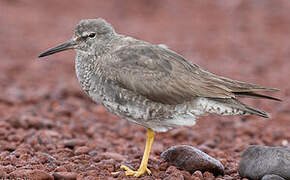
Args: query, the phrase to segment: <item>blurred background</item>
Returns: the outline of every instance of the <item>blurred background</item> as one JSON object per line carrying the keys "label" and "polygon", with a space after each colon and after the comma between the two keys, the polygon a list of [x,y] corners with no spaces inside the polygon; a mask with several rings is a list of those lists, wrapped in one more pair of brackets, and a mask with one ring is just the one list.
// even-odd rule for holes
{"label": "blurred background", "polygon": [[[82,19],[102,17],[113,25],[117,33],[124,34],[156,44],[165,44],[171,49],[181,54],[189,60],[216,74],[239,80],[281,89],[275,96],[284,100],[280,103],[264,100],[244,100],[248,103],[271,113],[273,118],[267,120],[256,117],[224,117],[214,116],[201,118],[195,127],[183,127],[158,135],[153,152],[152,166],[158,164],[160,153],[170,146],[177,144],[187,144],[196,146],[222,161],[227,170],[226,177],[238,177],[236,168],[242,151],[250,144],[259,144],[275,146],[282,145],[289,147],[290,135],[289,131],[290,107],[290,85],[289,81],[290,73],[290,1],[284,0],[271,1],[273,0],[197,1],[178,0],[180,1],[160,0],[121,1],[103,0],[98,1],[88,0],[80,1],[76,0],[64,1],[52,0],[48,1],[30,0],[0,0],[0,128],[5,129],[0,132],[0,150],[5,151],[10,149],[15,150],[20,145],[30,147],[32,152],[46,151],[58,158],[55,149],[64,148],[62,142],[66,139],[79,138],[85,141],[85,145],[92,149],[99,147],[99,151],[106,151],[117,152],[123,155],[128,154],[127,159],[139,162],[138,156],[131,157],[129,153],[142,153],[145,139],[145,130],[141,127],[126,122],[106,112],[102,106],[96,105],[86,97],[79,87],[74,71],[74,51],[68,51],[41,59],[36,58],[39,53],[71,38],[75,25]],[[41,137],[46,144],[45,148],[34,143],[34,139]],[[80,168],[75,171],[83,171],[87,166],[73,162]],[[43,169],[51,173],[55,170],[44,165]],[[23,166],[15,166],[15,170]],[[58,157],[61,162],[63,157]]]}

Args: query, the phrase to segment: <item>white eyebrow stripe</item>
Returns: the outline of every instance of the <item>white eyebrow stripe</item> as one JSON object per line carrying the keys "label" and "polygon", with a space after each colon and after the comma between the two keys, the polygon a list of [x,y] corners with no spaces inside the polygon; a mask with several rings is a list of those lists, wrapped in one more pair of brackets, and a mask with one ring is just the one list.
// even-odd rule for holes
{"label": "white eyebrow stripe", "polygon": [[90,34],[86,32],[83,32],[82,35],[82,37],[88,36]]}

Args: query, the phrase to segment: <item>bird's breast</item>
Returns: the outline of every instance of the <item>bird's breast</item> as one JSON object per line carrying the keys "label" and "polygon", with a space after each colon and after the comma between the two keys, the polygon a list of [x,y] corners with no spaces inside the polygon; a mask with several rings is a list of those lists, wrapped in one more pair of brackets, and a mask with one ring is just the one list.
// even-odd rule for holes
{"label": "bird's breast", "polygon": [[77,54],[75,62],[75,69],[77,77],[78,80],[82,88],[90,98],[94,100],[95,102],[102,103],[107,100],[110,99],[110,101],[116,101],[116,100],[118,96],[118,92],[116,88],[115,89],[115,84],[108,76],[107,70],[104,69],[101,63],[103,63],[96,56],[88,55],[90,54],[82,53],[81,52]]}
{"label": "bird's breast", "polygon": [[99,77],[95,77],[97,76],[96,71],[96,59],[94,56],[84,53],[82,53],[78,52],[76,58],[75,63],[75,67],[76,75],[82,89],[89,95],[90,91],[91,91],[99,85],[97,84],[101,81]]}

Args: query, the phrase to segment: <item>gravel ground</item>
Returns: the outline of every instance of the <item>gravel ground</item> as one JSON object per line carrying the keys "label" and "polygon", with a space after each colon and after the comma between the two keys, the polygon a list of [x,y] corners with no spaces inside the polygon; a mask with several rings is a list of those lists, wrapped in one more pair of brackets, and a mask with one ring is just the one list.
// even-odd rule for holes
{"label": "gravel ground", "polygon": [[225,167],[225,175],[214,177],[221,179],[240,179],[237,169],[242,152],[250,145],[282,146],[289,148],[290,136],[290,87],[289,83],[290,53],[290,2],[286,0],[266,1],[251,0],[225,1],[152,1],[76,1],[1,0],[0,5],[0,155],[0,177],[28,177],[32,179],[60,179],[64,177],[74,179],[100,179],[125,178],[124,172],[114,177],[109,173],[120,170],[120,164],[128,164],[137,169],[141,160],[145,143],[145,129],[121,119],[109,113],[100,105],[96,105],[81,91],[74,73],[74,52],[61,53],[41,60],[37,60],[38,53],[70,38],[74,27],[80,19],[102,17],[114,25],[117,32],[127,34],[153,43],[164,44],[208,70],[217,74],[235,79],[282,89],[274,95],[283,99],[282,103],[264,100],[252,100],[246,99],[243,101],[271,113],[272,119],[263,119],[255,116],[243,117],[232,117],[210,116],[200,118],[196,126],[178,128],[165,133],[157,134],[150,157],[149,166],[153,174],[152,176],[143,176],[139,179],[214,179],[213,174],[206,172],[202,173],[198,171],[192,174],[168,165],[160,159],[160,154],[172,145],[192,145],[220,161]]}

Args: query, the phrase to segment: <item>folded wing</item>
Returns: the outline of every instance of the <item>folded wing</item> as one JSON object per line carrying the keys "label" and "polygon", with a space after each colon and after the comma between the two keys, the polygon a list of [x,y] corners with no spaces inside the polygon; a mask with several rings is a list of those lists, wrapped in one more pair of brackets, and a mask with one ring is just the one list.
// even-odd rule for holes
{"label": "folded wing", "polygon": [[[123,47],[117,50],[113,54],[115,60],[113,63],[109,64],[112,69],[112,73],[115,73],[116,80],[119,82],[120,86],[133,91],[144,96],[153,101],[168,104],[179,104],[197,97],[224,98],[234,98],[237,96],[255,96],[257,91],[274,91],[277,89],[270,89],[251,84],[241,82],[215,75],[204,70],[194,63],[188,61],[184,58],[171,50],[158,46],[147,44],[143,44],[137,45]],[[258,98],[265,98],[269,96],[259,95]]]}

